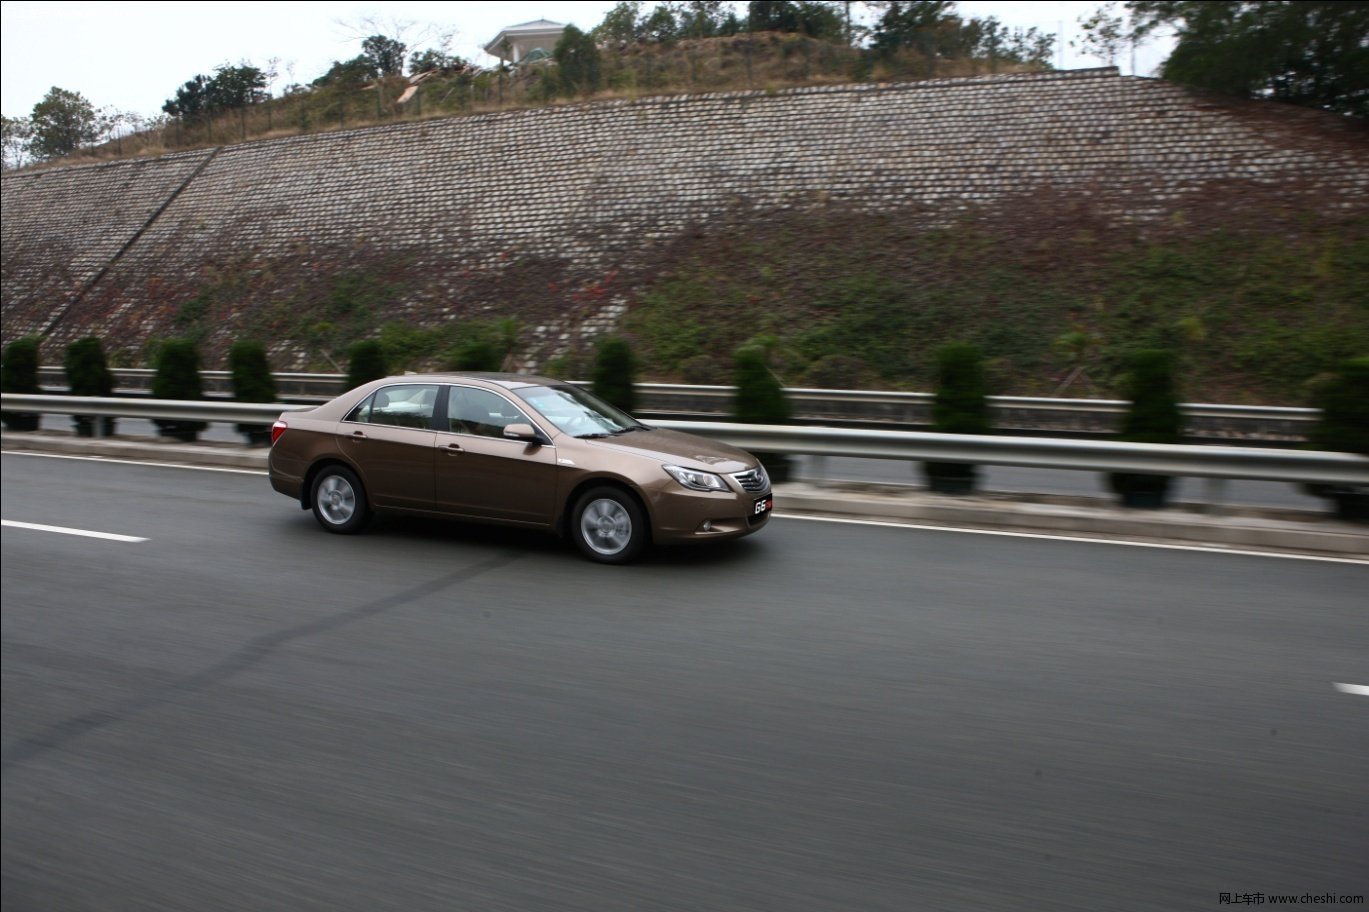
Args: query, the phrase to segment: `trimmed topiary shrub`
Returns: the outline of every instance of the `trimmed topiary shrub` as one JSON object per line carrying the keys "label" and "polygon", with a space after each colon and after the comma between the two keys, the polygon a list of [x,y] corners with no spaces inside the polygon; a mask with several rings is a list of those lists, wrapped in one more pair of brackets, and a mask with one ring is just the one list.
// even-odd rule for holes
{"label": "trimmed topiary shrub", "polygon": [[[1166,350],[1149,349],[1133,352],[1128,360],[1128,371],[1126,379],[1127,394],[1130,404],[1118,440],[1131,443],[1178,444],[1182,437],[1182,418],[1175,389],[1173,354]],[[1130,473],[1110,473],[1109,479],[1110,488],[1121,497],[1124,506],[1146,508],[1163,507],[1173,478],[1165,475]]]}
{"label": "trimmed topiary shrub", "polygon": [[592,377],[592,391],[595,396],[630,414],[636,411],[635,379],[636,362],[628,342],[620,337],[611,337],[604,340],[597,351]]}
{"label": "trimmed topiary shrub", "polygon": [[1369,356],[1363,356],[1344,362],[1334,376],[1317,389],[1313,406],[1321,410],[1320,419],[1309,435],[1309,444],[1317,450],[1354,453],[1369,455]]}
{"label": "trimmed topiary shrub", "polygon": [[497,372],[502,369],[504,356],[493,342],[486,339],[475,338],[466,341],[455,348],[448,360],[448,369],[460,371],[487,372]]}
{"label": "trimmed topiary shrub", "polygon": [[[277,401],[277,390],[264,347],[256,341],[240,340],[230,348],[228,358],[234,399],[241,402],[256,403],[271,403]],[[238,423],[236,429],[245,436],[251,446],[269,446],[271,430],[269,425]]]}
{"label": "trimmed topiary shrub", "polygon": [[[5,348],[0,369],[0,390],[7,393],[28,394],[40,394],[41,390],[38,380],[39,356],[39,341],[37,337],[30,336],[18,339]],[[33,431],[39,429],[40,417],[39,413],[3,412],[0,416],[8,429],[18,431]]]}
{"label": "trimmed topiary shrub", "polygon": [[[170,400],[200,400],[204,398],[198,349],[192,341],[181,339],[174,339],[160,343],[152,386],[152,398]],[[183,442],[194,442],[207,426],[207,422],[175,419],[154,419],[159,429],[159,434]]]}
{"label": "trimmed topiary shrub", "polygon": [[366,383],[386,377],[389,373],[384,351],[380,343],[375,340],[366,340],[354,344],[349,351],[349,365],[346,383],[348,391]]}
{"label": "trimmed topiary shrub", "polygon": [[[108,398],[114,395],[114,377],[108,366],[100,338],[92,336],[80,339],[68,346],[63,363],[70,395]],[[97,419],[93,416],[80,415],[72,417],[75,433],[82,437],[94,437]],[[116,420],[113,416],[100,419],[101,436],[113,436],[116,426]]]}
{"label": "trimmed topiary shrub", "polygon": [[[734,417],[741,424],[784,424],[790,420],[792,412],[780,382],[768,365],[764,350],[756,346],[744,346],[736,352],[734,382],[736,387]],[[788,480],[791,469],[790,459],[785,453],[757,452],[758,457],[773,481],[780,482]]]}
{"label": "trimmed topiary shrub", "polygon": [[[931,430],[938,433],[959,434],[987,434],[990,429],[986,376],[980,351],[969,343],[951,343],[939,349],[936,355],[936,393],[933,401]],[[935,492],[949,494],[967,494],[974,490],[979,466],[968,463],[926,462],[923,469],[930,489]]]}
{"label": "trimmed topiary shrub", "polygon": [[[1343,363],[1337,373],[1318,386],[1312,404],[1322,411],[1318,422],[1309,435],[1309,447],[1319,450],[1369,455],[1369,356],[1362,356]],[[1360,521],[1369,520],[1369,487],[1362,485],[1348,485],[1313,484],[1307,486],[1309,493],[1330,499],[1335,503],[1337,518]]]}

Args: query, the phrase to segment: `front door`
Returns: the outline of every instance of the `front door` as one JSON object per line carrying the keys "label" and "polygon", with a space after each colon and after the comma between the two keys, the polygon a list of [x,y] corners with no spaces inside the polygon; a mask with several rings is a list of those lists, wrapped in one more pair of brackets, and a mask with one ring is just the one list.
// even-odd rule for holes
{"label": "front door", "polygon": [[549,525],[554,515],[558,469],[553,445],[535,445],[503,437],[503,428],[514,423],[536,424],[511,401],[492,391],[470,387],[451,386],[447,412],[447,428],[436,433],[435,452],[436,497],[439,508],[455,515]]}

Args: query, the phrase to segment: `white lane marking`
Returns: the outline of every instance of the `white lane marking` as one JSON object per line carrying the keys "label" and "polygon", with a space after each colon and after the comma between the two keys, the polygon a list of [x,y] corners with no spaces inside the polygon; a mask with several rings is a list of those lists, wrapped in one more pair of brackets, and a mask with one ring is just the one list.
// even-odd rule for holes
{"label": "white lane marking", "polygon": [[1263,557],[1369,566],[1369,559],[1349,558],[1221,548],[1208,546],[1151,542],[1141,542],[1118,539],[1096,538],[1042,533],[968,528],[874,520],[791,514],[776,512],[774,518],[942,532],[1045,540],[1194,552],[1227,555]]}
{"label": "white lane marking", "polygon": [[147,538],[71,528],[6,520],[0,520],[0,526],[55,533],[130,543],[148,542]]}
{"label": "white lane marking", "polygon": [[263,470],[208,466],[200,466],[184,464],[130,460],[114,457],[82,456],[24,451],[0,451],[0,455],[25,456],[127,465],[153,467],[172,468],[223,473],[267,476],[267,472]]}
{"label": "white lane marking", "polygon": [[1369,696],[1369,686],[1340,683],[1336,683],[1332,685],[1340,692],[1354,695]]}

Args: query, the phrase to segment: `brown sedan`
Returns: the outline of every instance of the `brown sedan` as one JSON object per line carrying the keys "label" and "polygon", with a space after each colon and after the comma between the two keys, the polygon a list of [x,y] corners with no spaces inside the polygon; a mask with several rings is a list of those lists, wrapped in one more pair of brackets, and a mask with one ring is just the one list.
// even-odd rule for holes
{"label": "brown sedan", "polygon": [[269,462],[271,486],[312,511],[325,530],[338,533],[359,532],[376,509],[547,529],[572,537],[586,557],[617,564],[634,558],[649,541],[662,544],[737,538],[763,527],[774,505],[769,479],[757,459],[744,451],[689,434],[652,428],[568,383],[525,375],[452,373],[393,377],[368,383],[314,409],[286,413],[274,424]]}

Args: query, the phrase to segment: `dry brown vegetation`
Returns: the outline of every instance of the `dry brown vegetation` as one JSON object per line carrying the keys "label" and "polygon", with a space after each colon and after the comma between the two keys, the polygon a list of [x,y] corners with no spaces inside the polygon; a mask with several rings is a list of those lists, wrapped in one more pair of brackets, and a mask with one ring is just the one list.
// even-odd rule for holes
{"label": "dry brown vegetation", "polygon": [[603,50],[601,90],[567,97],[561,90],[554,63],[536,64],[505,72],[493,70],[423,79],[412,99],[402,104],[397,101],[411,83],[405,77],[391,77],[365,87],[324,86],[299,91],[199,122],[173,121],[162,127],[129,135],[35,167],[47,167],[161,155],[172,152],[373,125],[454,116],[466,116],[560,104],[705,92],[774,91],[807,86],[912,80],[1026,71],[1030,67],[1004,60],[930,58],[909,49],[885,56],[814,38],[770,32]]}

